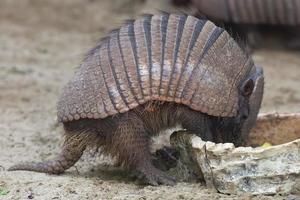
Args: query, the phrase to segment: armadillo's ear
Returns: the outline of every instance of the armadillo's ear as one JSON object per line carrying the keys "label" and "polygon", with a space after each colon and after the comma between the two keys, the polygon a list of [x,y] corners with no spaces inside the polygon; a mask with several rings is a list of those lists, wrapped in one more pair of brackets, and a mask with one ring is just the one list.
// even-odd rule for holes
{"label": "armadillo's ear", "polygon": [[243,84],[241,88],[242,95],[246,97],[250,97],[254,89],[254,87],[255,85],[253,80],[252,79],[251,77],[250,79],[246,80]]}

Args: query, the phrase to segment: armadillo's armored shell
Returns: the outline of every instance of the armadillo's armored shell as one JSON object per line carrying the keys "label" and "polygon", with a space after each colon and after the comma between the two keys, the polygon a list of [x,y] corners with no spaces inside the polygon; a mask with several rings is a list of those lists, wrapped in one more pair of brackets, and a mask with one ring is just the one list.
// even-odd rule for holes
{"label": "armadillo's armored shell", "polygon": [[300,25],[300,0],[193,0],[193,3],[198,10],[203,14],[215,20],[217,20],[234,23],[253,24],[261,24],[284,25]]}
{"label": "armadillo's armored shell", "polygon": [[253,62],[239,47],[229,34],[209,21],[199,20],[191,16],[162,14],[151,16],[146,16],[135,21],[129,22],[118,30],[113,32],[89,53],[87,57],[78,69],[74,77],[65,87],[58,104],[58,120],[64,122],[85,118],[91,118],[95,119],[108,117],[119,113],[123,113],[151,100],[175,102],[186,105],[195,110],[214,116],[235,116],[238,108],[238,87],[254,68]]}

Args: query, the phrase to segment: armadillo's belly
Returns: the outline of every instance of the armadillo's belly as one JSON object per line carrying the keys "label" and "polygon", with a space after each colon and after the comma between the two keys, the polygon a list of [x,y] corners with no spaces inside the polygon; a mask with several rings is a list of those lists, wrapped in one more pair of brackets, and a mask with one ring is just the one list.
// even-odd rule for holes
{"label": "armadillo's belly", "polygon": [[140,105],[153,100],[174,102],[186,105],[195,110],[215,116],[235,116],[238,106],[238,86],[254,69],[252,60],[244,53],[226,31],[205,20],[199,20],[190,16],[162,14],[152,16],[150,15],[129,23],[114,31],[89,53],[84,61],[78,69],[74,77],[64,89],[58,104],[58,120],[64,122],[85,118],[99,119],[126,112]]}

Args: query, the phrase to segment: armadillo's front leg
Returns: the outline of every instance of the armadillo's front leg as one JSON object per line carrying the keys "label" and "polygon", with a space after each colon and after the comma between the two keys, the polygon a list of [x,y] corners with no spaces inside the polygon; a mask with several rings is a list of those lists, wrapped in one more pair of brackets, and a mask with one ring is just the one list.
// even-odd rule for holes
{"label": "armadillo's front leg", "polygon": [[20,170],[31,171],[46,173],[53,174],[58,174],[62,173],[66,170],[72,166],[79,160],[83,153],[86,147],[83,141],[84,139],[81,134],[76,135],[76,134],[71,136],[67,136],[63,146],[63,148],[61,152],[55,159],[43,162],[37,162],[39,163],[31,162],[21,163],[13,166],[8,169],[10,171]]}
{"label": "armadillo's front leg", "polygon": [[187,132],[195,134],[200,137],[201,137],[202,140],[207,141],[216,141],[216,137],[212,132],[210,128],[212,122],[206,117],[196,111],[190,110],[186,110],[188,111],[184,112],[181,119],[183,128],[187,130]]}
{"label": "armadillo's front leg", "polygon": [[143,123],[138,117],[133,115],[128,115],[130,116],[126,117],[120,122],[119,127],[113,135],[112,141],[110,149],[111,149],[113,155],[117,156],[119,161],[132,170],[138,174],[138,178],[144,181],[148,184],[155,185],[163,184],[168,185],[175,185],[175,179],[174,179],[158,169],[154,167],[151,161],[151,155],[149,145],[149,141],[150,139],[147,133]]}

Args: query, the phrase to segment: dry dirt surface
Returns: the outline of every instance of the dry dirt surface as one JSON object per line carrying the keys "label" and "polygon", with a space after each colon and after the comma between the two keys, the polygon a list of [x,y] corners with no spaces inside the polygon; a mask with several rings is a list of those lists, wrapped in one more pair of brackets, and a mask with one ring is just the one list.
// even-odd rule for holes
{"label": "dry dirt surface", "polygon": [[[92,156],[88,153],[73,167],[64,174],[56,176],[24,171],[10,172],[6,171],[7,167],[22,161],[36,161],[48,159],[58,153],[62,140],[61,134],[62,130],[61,125],[56,123],[56,102],[61,88],[74,73],[74,69],[80,62],[85,52],[96,43],[96,41],[111,29],[120,25],[124,19],[133,18],[143,13],[149,12],[153,13],[162,10],[170,11],[174,9],[168,5],[168,1],[150,0],[101,0],[0,0],[0,111],[1,115],[0,128],[0,199],[165,199],[284,199],[284,196],[251,196],[246,194],[237,196],[219,194],[206,188],[204,184],[178,183],[175,187],[163,186],[155,187],[138,185],[129,177],[127,172],[115,168],[110,165],[110,159],[97,154]],[[266,76],[266,88],[262,111],[294,112],[300,110],[300,52],[289,52],[285,50],[272,50],[268,49],[256,51],[253,56],[257,63],[264,67]]]}

